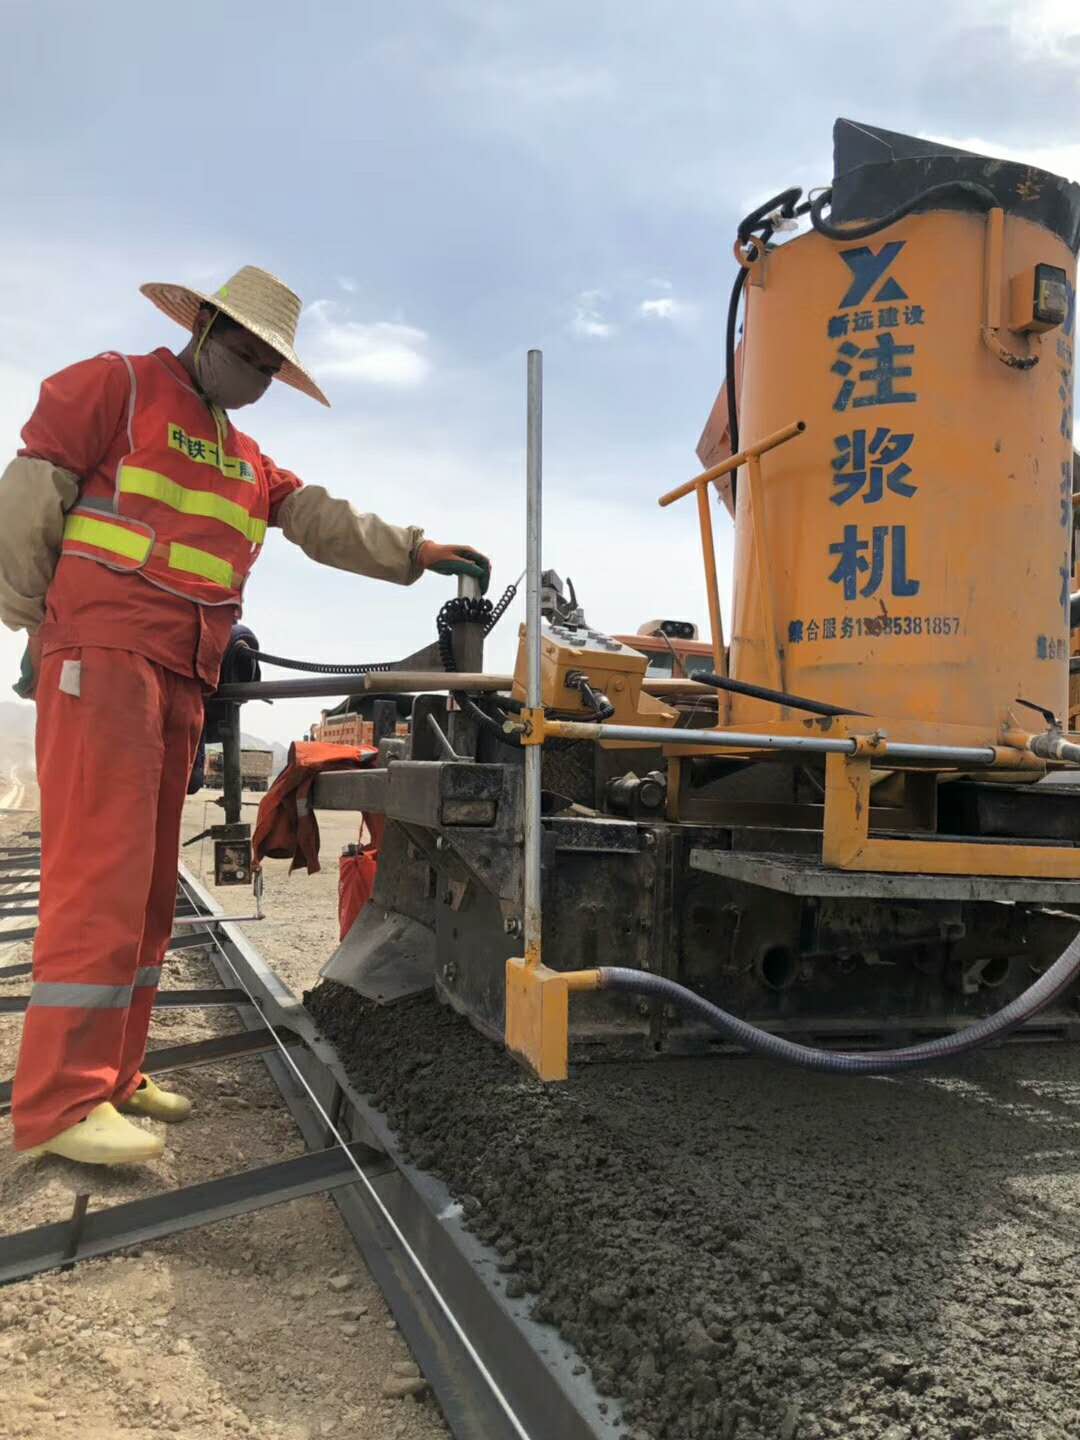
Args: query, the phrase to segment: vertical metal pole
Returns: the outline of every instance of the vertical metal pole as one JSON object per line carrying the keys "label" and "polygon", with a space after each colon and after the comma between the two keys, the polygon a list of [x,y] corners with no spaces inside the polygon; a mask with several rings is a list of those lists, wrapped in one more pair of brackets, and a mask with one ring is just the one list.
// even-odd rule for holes
{"label": "vertical metal pole", "polygon": [[221,726],[224,812],[226,824],[240,823],[242,816],[242,772],[240,707],[238,703],[230,703],[225,707],[224,718]]}
{"label": "vertical metal pole", "polygon": [[[534,709],[541,705],[541,634],[542,514],[542,352],[530,349],[527,360],[527,496],[526,611],[527,705]],[[542,745],[528,745],[525,750],[524,919],[525,960],[528,965],[539,964],[541,957],[542,927],[541,880],[541,789]]]}
{"label": "vertical metal pole", "polygon": [[398,716],[397,702],[393,700],[380,699],[375,701],[372,710],[372,743],[377,747],[383,739],[396,735]]}
{"label": "vertical metal pole", "polygon": [[[482,625],[474,622],[458,621],[452,627],[452,645],[457,669],[464,673],[483,673],[484,634]],[[449,721],[449,737],[456,752],[460,755],[476,757],[479,725],[475,720],[459,710],[452,710]],[[477,600],[481,598],[480,582],[473,577],[463,576],[458,579],[458,599]]]}

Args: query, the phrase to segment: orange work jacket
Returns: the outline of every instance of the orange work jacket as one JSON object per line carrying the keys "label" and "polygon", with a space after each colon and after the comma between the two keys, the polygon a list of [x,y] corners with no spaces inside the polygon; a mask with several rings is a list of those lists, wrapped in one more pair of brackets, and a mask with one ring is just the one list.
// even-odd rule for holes
{"label": "orange work jacket", "polygon": [[82,645],[129,650],[214,688],[249,570],[282,501],[302,482],[261,453],[256,442],[236,429],[220,411],[216,419],[194,389],[184,368],[171,352],[161,348],[147,355],[126,357],[111,353],[69,367],[44,382],[37,408],[24,429],[22,454],[49,461],[81,477],[79,500],[68,516],[61,557],[46,599],[46,616],[40,632],[45,652]]}
{"label": "orange work jacket", "polygon": [[[120,357],[129,374],[130,396],[127,417],[128,452],[120,462],[112,486],[99,472],[87,480],[65,522],[61,554],[86,558],[123,572],[138,572],[151,583],[198,604],[239,606],[246,577],[265,537],[269,514],[269,488],[259,465],[259,449],[245,436],[230,430],[224,412],[213,409],[151,356]],[[212,420],[214,436],[206,434]]]}

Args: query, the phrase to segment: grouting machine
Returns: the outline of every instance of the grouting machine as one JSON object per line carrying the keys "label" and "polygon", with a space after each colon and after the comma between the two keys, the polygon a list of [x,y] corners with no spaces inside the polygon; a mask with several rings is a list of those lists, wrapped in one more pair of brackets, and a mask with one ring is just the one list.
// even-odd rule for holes
{"label": "grouting machine", "polygon": [[[244,700],[279,694],[415,695],[409,736],[386,734],[373,767],[320,776],[314,806],[385,816],[375,893],[322,973],[384,1004],[429,988],[546,1079],[566,1078],[569,1058],[692,1052],[735,1043],[820,1069],[887,1070],[955,1054],[1017,1030],[1071,1038],[1078,1022],[1075,982],[1080,965],[1080,788],[1069,783],[1080,753],[1070,656],[1074,618],[1073,358],[1080,187],[1047,173],[841,120],[835,125],[835,180],[807,201],[794,188],[774,197],[740,224],[727,334],[727,377],[698,449],[705,470],[659,500],[663,508],[694,495],[699,513],[714,669],[691,680],[650,680],[645,655],[595,629],[541,560],[541,355],[528,355],[527,612],[513,677],[483,674],[483,636],[501,610],[467,589],[441,615],[439,644],[401,663],[314,680],[226,683],[218,696],[227,713]],[[713,541],[713,500],[717,493],[736,523],[731,643],[725,643]]]}

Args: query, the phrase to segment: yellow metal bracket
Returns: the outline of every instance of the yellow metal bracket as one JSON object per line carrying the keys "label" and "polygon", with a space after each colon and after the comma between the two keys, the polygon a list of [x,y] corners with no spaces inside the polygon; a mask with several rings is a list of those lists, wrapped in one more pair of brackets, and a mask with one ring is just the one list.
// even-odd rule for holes
{"label": "yellow metal bracket", "polygon": [[887,736],[882,732],[878,731],[871,734],[857,734],[850,736],[856,745],[855,756],[862,756],[883,757],[887,752]]}
{"label": "yellow metal bracket", "polygon": [[520,738],[522,746],[537,745],[542,745],[547,736],[545,709],[540,707],[523,707],[520,713]]}
{"label": "yellow metal bracket", "polygon": [[1001,320],[1001,298],[1005,280],[1004,267],[1004,239],[1005,211],[996,206],[987,212],[984,252],[984,315],[981,333],[984,344],[1007,367],[1021,371],[1029,370],[1039,363],[1039,355],[1029,347],[1027,355],[1017,354],[1004,345],[1000,338]]}
{"label": "yellow metal bracket", "polygon": [[748,492],[754,517],[755,563],[761,578],[765,630],[770,648],[769,659],[770,684],[780,689],[779,651],[776,643],[768,574],[765,564],[764,520],[760,468],[761,456],[805,431],[805,422],[798,420],[751,445],[660,497],[658,504],[663,508],[692,493],[696,493],[707,592],[714,668],[717,675],[727,675],[722,619],[709,495],[709,487],[714,481],[744,465],[748,467]]}
{"label": "yellow metal bracket", "polygon": [[542,1081],[560,1081],[568,1078],[568,1049],[569,996],[571,992],[594,990],[600,986],[597,970],[566,972],[553,971],[536,959],[515,958],[507,961],[505,1039],[506,1047]]}
{"label": "yellow metal bracket", "polygon": [[1080,879],[1080,848],[981,843],[939,840],[930,836],[919,840],[870,838],[869,831],[872,754],[850,755],[835,753],[827,755],[822,860],[826,866],[848,871],[1010,877],[1036,876],[1051,879]]}

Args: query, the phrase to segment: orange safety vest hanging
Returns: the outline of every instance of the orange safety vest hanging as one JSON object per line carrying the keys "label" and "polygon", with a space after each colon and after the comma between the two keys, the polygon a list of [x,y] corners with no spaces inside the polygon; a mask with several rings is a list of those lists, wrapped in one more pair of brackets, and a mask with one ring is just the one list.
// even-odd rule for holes
{"label": "orange safety vest hanging", "polygon": [[255,443],[232,428],[224,412],[211,410],[195,390],[172,373],[156,355],[120,356],[127,368],[131,386],[128,414],[129,452],[117,466],[115,487],[97,473],[83,485],[78,501],[66,518],[61,553],[90,559],[116,570],[135,572],[159,587],[201,605],[240,605],[244,583],[263,542],[269,518],[269,491]]}

